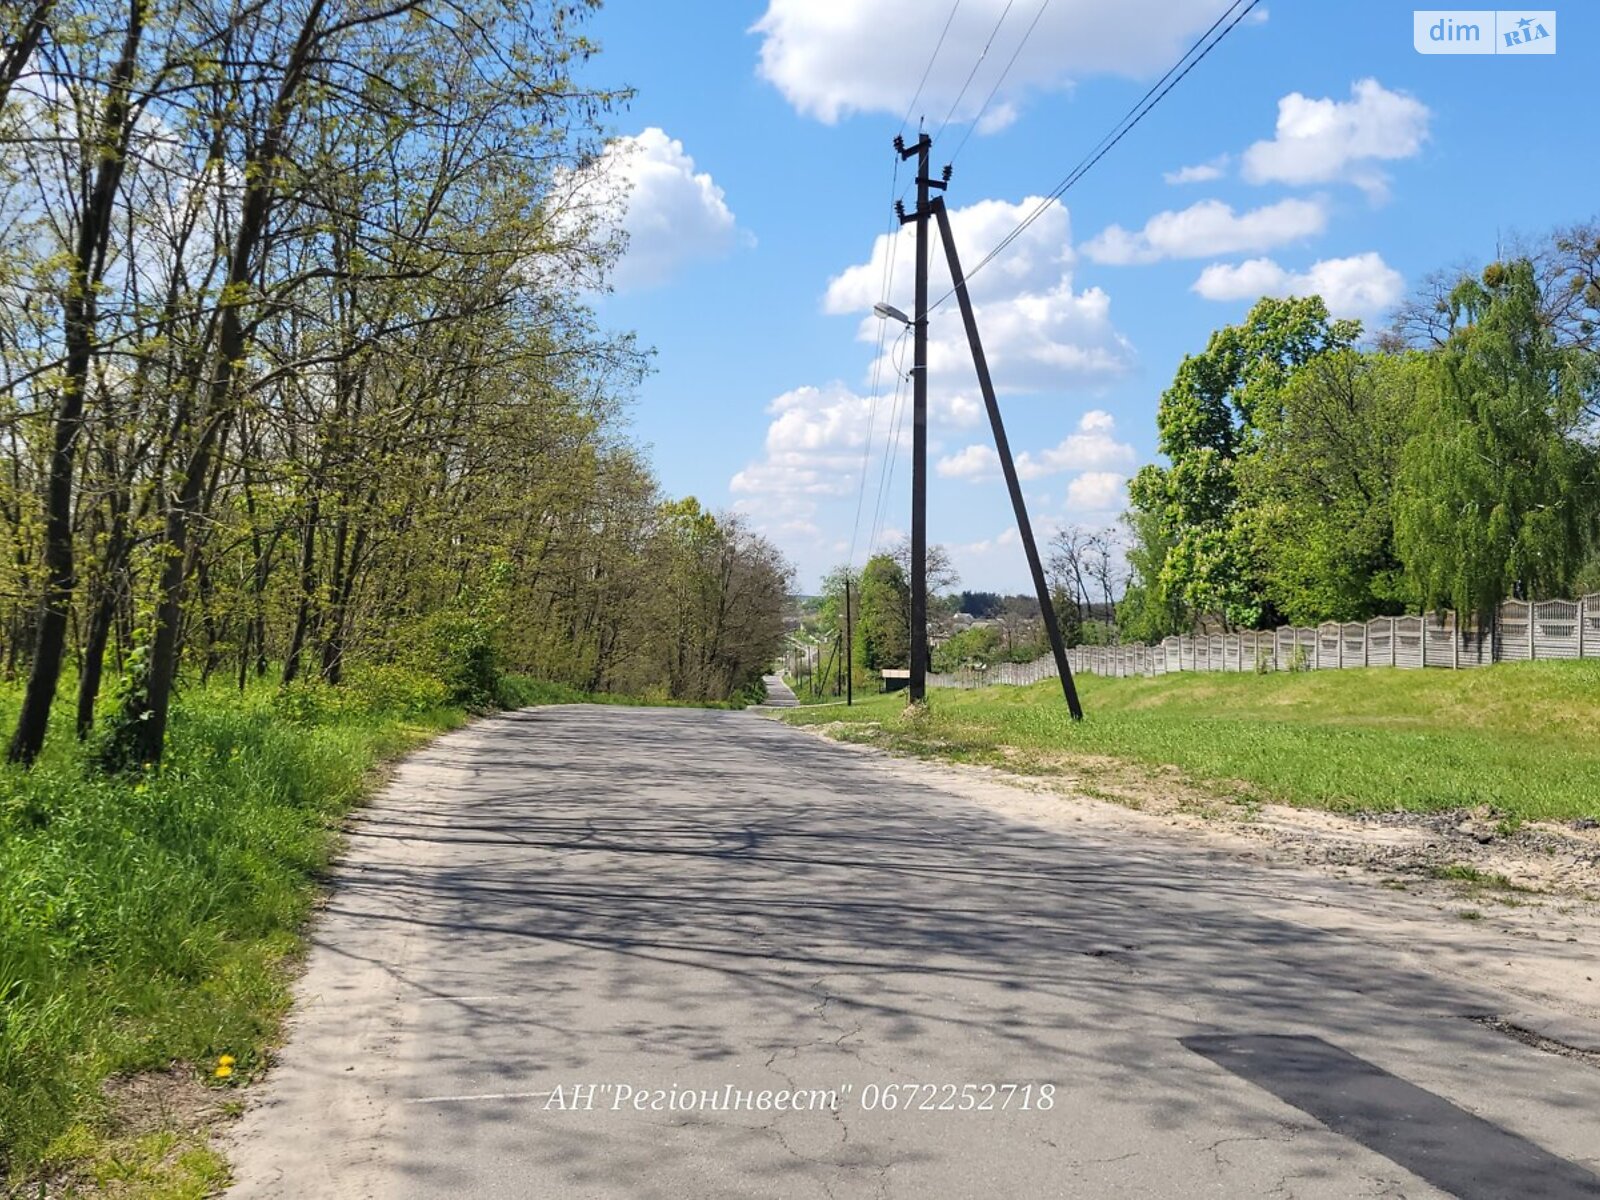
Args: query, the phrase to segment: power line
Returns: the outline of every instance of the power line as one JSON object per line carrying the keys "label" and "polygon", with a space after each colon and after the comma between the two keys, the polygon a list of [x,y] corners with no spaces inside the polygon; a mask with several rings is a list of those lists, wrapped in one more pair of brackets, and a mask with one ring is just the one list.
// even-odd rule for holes
{"label": "power line", "polygon": [[962,0],[954,0],[950,11],[932,54],[929,59],[917,88],[903,118],[898,132],[903,134],[907,123],[920,97],[958,10]]}
{"label": "power line", "polygon": [[[869,411],[869,421],[858,488],[857,505],[847,566],[853,563],[859,535],[866,480],[870,460],[880,389],[885,329],[880,327],[876,345]],[[900,230],[894,212],[899,163],[898,155],[894,163],[890,193],[889,244],[879,299],[886,303],[892,290]],[[938,38],[902,120],[899,132],[903,133],[930,76],[962,1],[954,0]],[[879,495],[875,502],[875,508],[881,506],[883,480],[880,472]],[[898,406],[898,387],[895,401]]]}
{"label": "power line", "polygon": [[896,371],[896,385],[884,433],[884,453],[882,458],[867,551],[869,557],[875,548],[884,509],[892,441],[898,442],[897,423],[901,413],[902,395],[904,380],[902,375]]}
{"label": "power line", "polygon": [[1007,0],[1005,7],[980,52],[969,74],[934,136],[936,142],[942,134],[965,95],[967,90],[986,57],[993,42],[1016,0]]}
{"label": "power line", "polygon": [[[966,274],[966,284],[1013,242],[1108,153],[1259,4],[1261,0],[1234,0],[1229,7],[1196,42],[1145,94],[1066,177],[1041,200],[1039,204]],[[956,293],[952,287],[928,308],[930,313],[941,306]],[[1223,23],[1241,4],[1245,5],[1224,28]],[[1220,26],[1222,32],[1207,42]]]}
{"label": "power line", "polygon": [[[905,374],[896,366],[896,389],[885,438],[885,445],[871,537],[869,543],[869,556],[876,549],[887,510],[887,498],[893,474],[893,464],[897,456],[905,412],[904,395]],[[902,345],[906,334],[904,330],[896,343],[896,350]]]}
{"label": "power line", "polygon": [[967,141],[980,122],[1040,21],[1051,0],[1043,0],[1007,63],[987,95],[977,114],[968,125],[965,133],[948,161],[953,165]]}
{"label": "power line", "polygon": [[[869,423],[863,451],[863,458],[858,487],[858,495],[849,553],[846,568],[853,566],[859,535],[866,481],[869,467],[880,392],[881,373],[886,326],[880,322],[875,352],[869,409]],[[899,236],[899,228],[893,206],[900,160],[897,156],[894,162],[890,192],[891,199],[889,223],[885,236],[889,243],[880,291],[880,300],[887,302],[892,286]]]}

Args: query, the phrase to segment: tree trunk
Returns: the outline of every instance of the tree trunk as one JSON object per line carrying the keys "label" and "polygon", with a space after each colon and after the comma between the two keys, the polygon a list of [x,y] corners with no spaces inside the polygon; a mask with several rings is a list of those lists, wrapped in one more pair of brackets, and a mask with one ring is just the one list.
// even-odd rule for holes
{"label": "tree trunk", "polygon": [[97,132],[99,158],[92,191],[82,213],[64,313],[64,369],[47,484],[44,558],[46,576],[29,677],[17,725],[7,753],[10,761],[31,764],[41,750],[59,681],[75,580],[72,519],[75,458],[81,432],[97,311],[96,291],[104,270],[105,251],[131,130],[129,93],[143,30],[144,0],[131,0],[128,31],[109,83],[106,107]]}
{"label": "tree trunk", "polygon": [[[200,499],[226,428],[226,410],[233,400],[236,365],[244,359],[246,335],[243,313],[258,250],[266,238],[266,225],[277,184],[292,108],[315,49],[325,0],[311,0],[257,152],[247,161],[240,223],[229,256],[227,279],[219,316],[217,345],[199,419],[202,430],[183,472],[179,492],[168,505],[165,533],[165,554],[159,588],[160,599],[152,644],[148,694],[135,700],[132,724],[137,731],[135,751],[143,762],[158,762],[163,752],[170,701],[177,670],[183,587],[188,569],[189,529],[199,516]],[[187,423],[181,419],[174,427],[181,430]]]}

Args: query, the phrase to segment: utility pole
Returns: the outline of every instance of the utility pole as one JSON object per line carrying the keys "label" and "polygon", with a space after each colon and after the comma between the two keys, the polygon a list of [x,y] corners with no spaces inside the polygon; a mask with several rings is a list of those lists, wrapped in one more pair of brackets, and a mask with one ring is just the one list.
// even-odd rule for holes
{"label": "utility pole", "polygon": [[846,688],[847,706],[853,706],[853,646],[851,604],[850,566],[846,563],[845,580],[845,652],[847,660],[846,667]]}
{"label": "utility pole", "polygon": [[[1074,720],[1081,720],[1083,716],[1061,634],[1007,438],[946,209],[944,199],[940,197],[932,202],[931,208],[937,220],[948,263],[953,289],[958,300],[975,367],[1012,504],[1020,537],[1023,543],[1067,705]],[[918,312],[923,313],[925,297],[919,294]],[[912,679],[914,687],[918,677],[914,666]]]}
{"label": "utility pole", "polygon": [[928,232],[930,187],[944,188],[948,182],[929,179],[929,160],[932,138],[922,131],[914,147],[907,147],[900,136],[895,137],[895,147],[902,159],[917,157],[916,179],[917,201],[915,213],[908,216],[898,204],[901,224],[915,221],[915,285],[913,331],[913,412],[911,548],[911,604],[909,638],[910,665],[909,702],[920,703],[925,699],[928,651],[926,577],[927,334],[928,316]]}
{"label": "utility pole", "polygon": [[835,680],[835,698],[843,691],[844,660],[845,652],[842,630],[837,635],[836,642],[839,653],[838,664]]}

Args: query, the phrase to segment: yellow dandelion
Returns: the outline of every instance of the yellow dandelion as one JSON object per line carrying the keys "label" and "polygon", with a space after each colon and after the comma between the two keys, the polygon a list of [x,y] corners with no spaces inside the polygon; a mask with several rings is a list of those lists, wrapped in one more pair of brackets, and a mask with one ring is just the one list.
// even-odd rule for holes
{"label": "yellow dandelion", "polygon": [[230,1065],[219,1065],[214,1072],[215,1078],[226,1078],[232,1075],[233,1069]]}
{"label": "yellow dandelion", "polygon": [[219,1065],[225,1067],[230,1067],[234,1065],[236,1060],[233,1056],[225,1054],[218,1058]]}

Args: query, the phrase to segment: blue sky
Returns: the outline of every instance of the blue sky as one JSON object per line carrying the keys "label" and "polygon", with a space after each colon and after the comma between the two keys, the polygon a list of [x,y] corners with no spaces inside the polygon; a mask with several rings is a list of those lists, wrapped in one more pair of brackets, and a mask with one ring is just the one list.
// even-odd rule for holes
{"label": "blue sky", "polygon": [[[1419,55],[1412,46],[1412,8],[1379,1],[1319,3],[1263,3],[1055,208],[973,282],[974,297],[1036,527],[1114,522],[1126,476],[1154,455],[1156,401],[1183,355],[1202,348],[1211,329],[1239,318],[1258,294],[1321,291],[1335,310],[1379,326],[1389,306],[1432,269],[1489,258],[1502,240],[1595,216],[1599,170],[1587,106],[1600,14],[1593,4],[1560,8],[1556,55]],[[634,330],[658,355],[635,401],[634,430],[668,491],[741,512],[789,554],[805,591],[851,551],[858,566],[870,549],[896,378],[891,364],[873,393],[876,324],[866,313],[882,290],[895,135],[951,6],[943,0],[771,0],[693,4],[612,0],[590,29],[603,46],[592,76],[639,90],[613,124],[623,142],[610,167],[633,190],[625,220],[631,247],[598,311],[607,325]],[[956,159],[948,200],[969,269],[1079,159],[1227,5],[1228,0],[1052,0]],[[966,588],[1023,590],[1027,577],[952,302],[932,320],[930,538],[951,548]],[[933,133],[957,104],[932,153],[940,165],[955,151],[1041,4],[1014,0],[966,94],[956,101],[1006,0],[962,0],[906,132],[924,115]],[[908,527],[908,422],[876,528],[880,545]],[[911,308],[910,229],[897,244],[892,302]],[[855,521],[865,462],[865,515]]]}

